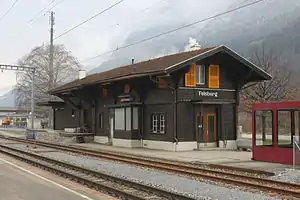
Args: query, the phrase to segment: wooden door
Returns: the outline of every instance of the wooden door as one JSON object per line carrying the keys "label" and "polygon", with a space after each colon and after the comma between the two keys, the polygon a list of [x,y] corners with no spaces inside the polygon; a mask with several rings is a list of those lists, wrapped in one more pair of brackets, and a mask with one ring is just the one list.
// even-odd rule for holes
{"label": "wooden door", "polygon": [[206,115],[205,113],[204,120],[203,135],[203,139],[204,141],[209,143],[213,142],[217,142],[217,126],[216,113],[207,113]]}

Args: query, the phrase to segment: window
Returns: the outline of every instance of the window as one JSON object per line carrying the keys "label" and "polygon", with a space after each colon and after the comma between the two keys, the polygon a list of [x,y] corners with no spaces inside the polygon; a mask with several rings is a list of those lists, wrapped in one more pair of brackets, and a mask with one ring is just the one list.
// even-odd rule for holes
{"label": "window", "polygon": [[124,108],[116,108],[114,112],[115,112],[115,130],[126,130],[124,131],[138,130],[138,119],[139,121],[138,112],[138,107],[128,107]]}
{"label": "window", "polygon": [[201,85],[205,84],[205,66],[203,65],[197,65],[196,70],[196,82],[197,84],[201,84]]}
{"label": "window", "polygon": [[124,87],[124,92],[125,94],[130,92],[130,85],[129,84],[125,84]]}
{"label": "window", "polygon": [[273,146],[274,142],[273,133],[273,112],[270,110],[259,110],[255,111],[255,135],[255,142],[256,146]]}
{"label": "window", "polygon": [[99,123],[99,128],[102,129],[103,127],[103,113],[101,113],[98,115],[99,119],[98,117]]}
{"label": "window", "polygon": [[219,88],[219,65],[211,65],[209,66],[208,77],[208,87],[211,88]]}
{"label": "window", "polygon": [[103,97],[107,97],[107,88],[102,88],[102,95]]}
{"label": "window", "polygon": [[299,135],[299,111],[297,110],[278,110],[277,113],[277,142],[278,146],[283,147],[288,147],[292,148],[292,136],[295,135]]}
{"label": "window", "polygon": [[168,86],[168,85],[167,81],[161,78],[159,78],[158,81],[158,88],[167,88]]}
{"label": "window", "polygon": [[115,111],[115,129],[118,130],[125,130],[125,109],[123,108],[116,108]]}
{"label": "window", "polygon": [[165,114],[161,113],[155,113],[151,115],[151,131],[152,133],[161,134],[165,134]]}
{"label": "window", "polygon": [[126,118],[125,117],[126,123],[125,121],[126,125],[125,128],[126,126],[126,131],[130,131],[131,129],[131,107],[127,107],[125,110]]}
{"label": "window", "polygon": [[133,121],[132,126],[133,130],[138,130],[139,128],[139,124],[138,126],[139,122],[138,124],[139,120],[139,117],[138,119],[139,114],[138,111],[139,113],[138,107],[133,107],[132,119]]}

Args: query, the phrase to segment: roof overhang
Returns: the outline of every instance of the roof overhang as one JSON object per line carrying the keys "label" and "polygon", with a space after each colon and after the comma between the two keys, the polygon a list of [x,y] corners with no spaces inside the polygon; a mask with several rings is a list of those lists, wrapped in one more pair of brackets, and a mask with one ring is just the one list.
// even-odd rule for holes
{"label": "roof overhang", "polygon": [[81,80],[75,80],[78,81],[71,86],[67,87],[61,89],[59,88],[49,91],[50,94],[55,95],[63,93],[68,93],[75,90],[79,90],[83,87],[98,84],[106,84],[111,82],[142,77],[148,76],[159,75],[169,74],[198,60],[202,60],[206,58],[210,57],[216,54],[223,52],[237,60],[245,66],[249,68],[252,72],[256,73],[257,77],[259,77],[254,80],[257,81],[271,80],[272,76],[248,60],[237,53],[231,49],[223,45],[216,47],[199,54],[195,56],[177,63],[173,65],[169,66],[162,70],[144,72],[142,73],[134,73],[107,79],[101,80],[97,80],[91,81],[87,83],[81,83]]}
{"label": "roof overhang", "polygon": [[159,75],[166,73],[163,71],[150,71],[152,72],[139,73],[131,74],[108,79],[96,81],[86,84],[77,85],[72,87],[60,90],[53,90],[49,92],[49,93],[53,95],[61,93],[70,93],[71,91],[78,90],[85,86],[89,86],[97,84],[103,84],[101,85],[108,84],[111,82],[123,80],[136,78],[148,76]]}
{"label": "roof overhang", "polygon": [[218,53],[224,52],[231,56],[235,59],[239,61],[254,72],[258,74],[261,78],[262,82],[264,80],[269,80],[273,77],[268,73],[266,72],[256,65],[237,53],[231,49],[223,45],[221,45],[205,52],[197,55],[181,62],[171,66],[167,67],[165,70],[166,73],[170,73],[177,70],[182,67],[186,66],[187,64],[191,63],[191,64],[197,60],[202,60],[206,58],[210,57]]}

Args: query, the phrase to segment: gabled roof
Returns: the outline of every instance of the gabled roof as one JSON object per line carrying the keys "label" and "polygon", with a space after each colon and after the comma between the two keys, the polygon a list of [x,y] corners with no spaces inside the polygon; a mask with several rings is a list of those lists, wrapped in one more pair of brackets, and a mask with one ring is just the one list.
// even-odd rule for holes
{"label": "gabled roof", "polygon": [[262,80],[267,80],[271,79],[271,75],[270,75],[249,61],[227,47],[223,45],[222,46],[201,48],[197,50],[185,52],[178,53],[154,59],[116,68],[103,72],[90,75],[82,79],[79,79],[56,88],[49,93],[54,94],[62,92],[76,89],[82,86],[93,85],[99,83],[103,83],[120,80],[152,75],[167,73],[171,72],[183,66],[192,61],[206,58],[220,52],[225,52],[241,62],[245,65],[250,68],[260,76]]}

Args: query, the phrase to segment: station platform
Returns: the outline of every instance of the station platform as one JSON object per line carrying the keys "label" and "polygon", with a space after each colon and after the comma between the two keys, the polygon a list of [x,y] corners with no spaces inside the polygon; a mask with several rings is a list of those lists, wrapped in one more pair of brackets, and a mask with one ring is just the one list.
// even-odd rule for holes
{"label": "station platform", "polygon": [[78,183],[73,182],[64,178],[22,162],[6,155],[0,154],[0,182],[1,200],[54,200],[71,200],[116,200],[116,199],[100,192],[84,187]]}
{"label": "station platform", "polygon": [[137,155],[145,157],[160,158],[170,160],[186,162],[197,163],[208,163],[215,164],[232,166],[246,168],[268,171],[280,170],[281,169],[292,168],[292,166],[275,163],[260,162],[251,160],[252,152],[242,151],[236,151],[218,148],[209,148],[198,150],[193,151],[177,152],[164,151],[160,150],[156,150],[141,148],[128,148],[111,146],[95,143],[83,143],[81,144],[72,144],[72,146],[78,146],[89,149],[99,151],[108,151],[128,154]]}

